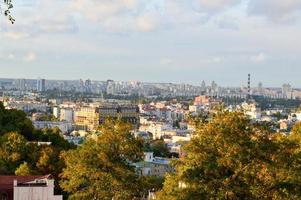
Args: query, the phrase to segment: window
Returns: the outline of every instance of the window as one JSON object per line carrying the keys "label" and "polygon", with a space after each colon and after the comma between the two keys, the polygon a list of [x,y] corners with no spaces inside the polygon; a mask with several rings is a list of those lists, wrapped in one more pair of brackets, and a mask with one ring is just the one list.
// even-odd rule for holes
{"label": "window", "polygon": [[8,194],[5,192],[0,192],[0,200],[8,200]]}

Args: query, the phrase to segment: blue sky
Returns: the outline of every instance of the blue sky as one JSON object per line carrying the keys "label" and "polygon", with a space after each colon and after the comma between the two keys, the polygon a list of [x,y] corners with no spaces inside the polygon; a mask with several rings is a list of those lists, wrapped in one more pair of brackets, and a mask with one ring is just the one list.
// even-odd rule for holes
{"label": "blue sky", "polygon": [[301,87],[301,38],[301,0],[295,0],[22,0],[17,0],[13,11],[16,21],[15,25],[10,25],[4,17],[0,17],[0,77],[28,78],[69,79],[89,78],[102,81],[107,79],[186,83],[200,84],[202,80],[210,81],[214,80],[221,85],[236,86],[244,84],[248,73],[252,73],[255,84],[261,80],[265,86],[279,86],[286,81],[297,87]]}

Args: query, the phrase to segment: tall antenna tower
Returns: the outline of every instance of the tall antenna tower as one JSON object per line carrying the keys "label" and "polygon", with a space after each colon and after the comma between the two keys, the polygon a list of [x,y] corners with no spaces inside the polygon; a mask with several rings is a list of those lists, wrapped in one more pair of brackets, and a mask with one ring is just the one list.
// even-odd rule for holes
{"label": "tall antenna tower", "polygon": [[251,74],[248,74],[248,89],[247,100],[249,101],[251,97]]}

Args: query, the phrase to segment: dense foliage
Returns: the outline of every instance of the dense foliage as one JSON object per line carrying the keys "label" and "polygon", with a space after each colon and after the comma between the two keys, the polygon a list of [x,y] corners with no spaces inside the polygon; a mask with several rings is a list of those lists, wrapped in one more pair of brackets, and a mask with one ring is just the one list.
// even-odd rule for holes
{"label": "dense foliage", "polygon": [[6,110],[3,105],[1,101],[0,103],[0,136],[2,136],[6,133],[11,132],[17,132],[24,136],[27,139],[32,141],[33,137],[34,128],[31,121],[27,118],[25,113],[23,111],[15,110]]}
{"label": "dense foliage", "polygon": [[61,186],[63,189],[71,194],[70,199],[106,199],[111,200],[112,198],[117,199],[132,199],[135,197],[140,196],[140,181],[131,163],[136,162],[141,160],[143,155],[142,149],[143,145],[142,141],[138,140],[130,133],[131,127],[127,124],[120,122],[107,121],[100,129],[101,133],[96,140],[88,140],[80,147],[63,154],[63,158],[66,164],[66,167],[61,175]]}
{"label": "dense foliage", "polygon": [[163,139],[157,139],[159,140],[155,140],[148,142],[147,141],[144,145],[144,151],[147,152],[153,152],[155,157],[169,157],[170,155],[169,149],[168,148],[166,144]]}
{"label": "dense foliage", "polygon": [[220,113],[209,122],[198,126],[196,135],[185,148],[186,156],[174,162],[176,173],[168,175],[164,184],[164,188],[158,195],[158,199],[180,199],[277,199],[301,199],[301,142],[300,144],[301,133],[300,129],[301,125],[297,125],[292,135],[289,137],[279,134],[272,133],[267,130],[252,124],[243,114],[237,113]]}
{"label": "dense foliage", "polygon": [[[56,180],[56,184],[58,181],[59,175],[62,171],[63,167],[65,166],[63,161],[60,157],[61,152],[74,148],[74,145],[69,144],[62,136],[60,131],[58,128],[52,129],[36,130],[24,112],[15,110],[8,110],[4,109],[3,105],[0,101],[0,174],[5,175],[42,175],[51,174]],[[47,144],[40,144],[37,142],[50,142]],[[58,184],[56,189],[59,189]]]}

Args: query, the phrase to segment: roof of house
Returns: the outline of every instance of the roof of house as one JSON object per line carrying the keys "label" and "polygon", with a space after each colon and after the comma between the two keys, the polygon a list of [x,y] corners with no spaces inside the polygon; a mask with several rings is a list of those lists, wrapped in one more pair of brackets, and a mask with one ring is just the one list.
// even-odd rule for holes
{"label": "roof of house", "polygon": [[38,179],[50,179],[51,177],[51,175],[37,176],[1,176],[0,174],[0,189],[12,189],[14,186],[14,180],[17,180],[17,182],[23,184],[21,183],[26,183],[31,182]]}

